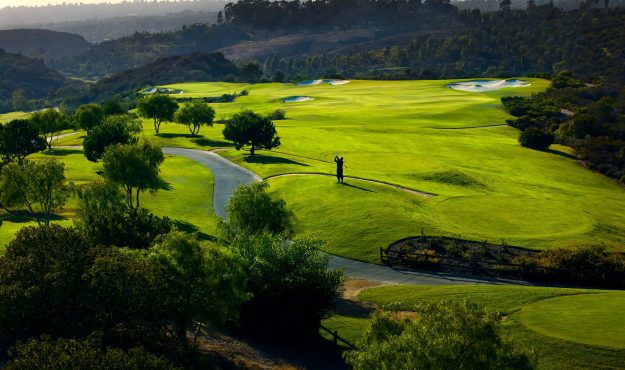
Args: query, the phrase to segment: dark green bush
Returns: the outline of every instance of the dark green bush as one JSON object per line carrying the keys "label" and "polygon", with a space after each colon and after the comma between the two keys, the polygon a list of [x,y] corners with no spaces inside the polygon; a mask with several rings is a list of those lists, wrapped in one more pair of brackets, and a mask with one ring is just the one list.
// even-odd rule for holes
{"label": "dark green bush", "polygon": [[537,128],[531,127],[521,132],[519,136],[519,142],[522,146],[534,149],[540,150],[544,150],[548,149],[550,145],[552,145],[555,139],[554,135]]}

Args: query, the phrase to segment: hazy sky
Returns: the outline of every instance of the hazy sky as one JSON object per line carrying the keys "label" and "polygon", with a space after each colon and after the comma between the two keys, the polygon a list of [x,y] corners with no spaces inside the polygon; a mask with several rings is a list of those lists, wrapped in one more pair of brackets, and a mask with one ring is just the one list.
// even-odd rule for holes
{"label": "hazy sky", "polygon": [[112,2],[112,3],[116,2],[120,2],[120,0],[0,0],[0,8],[7,6],[32,6],[52,4],[59,4],[64,2],[71,3],[91,3]]}

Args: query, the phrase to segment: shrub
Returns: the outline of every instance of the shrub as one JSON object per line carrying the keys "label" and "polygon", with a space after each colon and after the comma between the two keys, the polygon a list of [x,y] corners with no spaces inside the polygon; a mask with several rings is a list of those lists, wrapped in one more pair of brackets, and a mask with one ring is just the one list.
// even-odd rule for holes
{"label": "shrub", "polygon": [[330,306],[332,301],[340,295],[342,288],[342,272],[328,269],[328,257],[318,250],[323,245],[320,241],[308,238],[299,239],[292,241],[265,233],[257,236],[237,238],[232,245],[233,251],[245,260],[248,279],[247,289],[252,295],[252,299],[244,304],[241,311],[241,324],[243,329],[249,333],[261,336],[280,338],[309,338],[318,334],[320,320]]}
{"label": "shrub", "polygon": [[537,128],[531,127],[521,132],[519,136],[519,141],[522,146],[527,147],[534,149],[541,150],[547,150],[554,141],[556,137],[552,134],[539,129]]}
{"label": "shrub", "polygon": [[374,314],[370,327],[362,337],[359,350],[347,352],[345,356],[348,363],[355,369],[443,369],[449,368],[468,369],[532,369],[536,367],[536,357],[532,351],[519,347],[501,335],[496,315],[486,313],[472,304],[458,304],[451,302],[430,303],[416,306],[414,318],[402,318],[396,312],[383,310]]}
{"label": "shrub", "polygon": [[85,187],[79,192],[80,202],[79,216],[75,224],[91,245],[113,245],[138,249],[145,249],[149,247],[157,236],[168,233],[172,227],[172,223],[167,217],[159,218],[143,208],[135,209],[130,208],[124,200],[124,196],[116,185],[106,182],[92,184]]}
{"label": "shrub", "polygon": [[265,231],[275,234],[281,234],[290,235],[293,230],[294,215],[286,206],[286,202],[282,199],[278,199],[271,197],[267,191],[269,185],[264,182],[259,182],[246,185],[242,185],[237,188],[228,203],[227,208],[228,220],[220,222],[220,228],[226,238],[231,239],[238,234],[258,234]]}
{"label": "shrub", "polygon": [[132,369],[157,370],[174,369],[171,363],[165,359],[150,353],[139,347],[126,351],[116,348],[105,348],[94,335],[86,339],[61,339],[54,341],[49,336],[44,336],[39,339],[31,339],[26,342],[17,344],[10,352],[11,358],[6,367],[7,370],[34,370],[43,369],[54,370],[77,369]]}
{"label": "shrub", "polygon": [[280,109],[277,109],[269,115],[269,118],[272,120],[284,120],[286,116],[286,112],[285,111]]}

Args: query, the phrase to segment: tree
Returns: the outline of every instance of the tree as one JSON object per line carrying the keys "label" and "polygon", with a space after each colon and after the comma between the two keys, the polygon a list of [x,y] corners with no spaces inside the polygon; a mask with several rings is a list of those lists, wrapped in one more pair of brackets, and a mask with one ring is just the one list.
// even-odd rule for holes
{"label": "tree", "polygon": [[553,143],[555,139],[554,135],[538,128],[530,127],[520,133],[519,138],[519,142],[522,146],[538,150],[546,150]]}
{"label": "tree", "polygon": [[227,239],[230,239],[239,234],[251,235],[266,232],[277,234],[291,235],[293,228],[294,214],[286,207],[286,203],[283,199],[271,197],[267,191],[268,183],[264,182],[257,182],[247,185],[242,185],[237,188],[229,201],[226,209],[228,216],[227,220],[221,222],[220,227]]}
{"label": "tree", "polygon": [[117,99],[112,99],[107,101],[102,104],[102,109],[105,116],[109,116],[122,115],[126,114],[128,111],[127,107]]}
{"label": "tree", "polygon": [[83,334],[82,325],[87,319],[88,308],[84,300],[88,291],[83,276],[89,262],[88,247],[81,235],[75,230],[55,225],[44,227],[23,227],[16,235],[14,240],[9,243],[4,254],[0,259],[0,339],[6,344],[47,333],[52,336],[77,335]]}
{"label": "tree", "polygon": [[178,104],[174,99],[167,95],[159,94],[153,94],[140,99],[137,104],[137,108],[140,115],[145,118],[154,120],[153,121],[155,132],[158,134],[160,130],[160,126],[162,122],[173,121],[175,112],[178,108]]}
{"label": "tree", "polygon": [[71,194],[72,186],[65,183],[64,164],[54,159],[46,159],[38,161],[29,161],[20,165],[12,163],[3,168],[0,179],[0,191],[4,205],[25,205],[31,213],[35,213],[35,206],[44,215],[43,221],[38,216],[37,223],[49,225],[51,216],[54,210],[63,206]]}
{"label": "tree", "polygon": [[16,161],[21,164],[27,156],[42,150],[46,149],[45,139],[39,133],[39,129],[34,123],[29,120],[14,120],[6,124],[0,126],[0,154],[5,162]]}
{"label": "tree", "polygon": [[247,289],[253,297],[243,305],[241,312],[241,324],[243,329],[254,335],[278,338],[310,338],[318,335],[321,318],[331,306],[334,299],[340,296],[342,289],[343,272],[328,269],[328,256],[319,251],[324,243],[311,238],[302,238],[290,241],[285,238],[265,233],[255,236],[239,236],[233,242],[231,247],[235,253],[243,258],[248,278]]}
{"label": "tree", "polygon": [[102,109],[99,105],[95,104],[88,104],[80,106],[76,109],[72,116],[72,118],[76,126],[88,132],[95,127],[99,125],[103,122],[104,118],[104,113]]}
{"label": "tree", "polygon": [[18,111],[25,109],[27,100],[24,91],[20,89],[16,90],[12,93],[12,98],[11,98],[13,110]]}
{"label": "tree", "polygon": [[603,129],[601,123],[596,118],[591,115],[582,113],[574,116],[570,122],[565,123],[560,126],[560,132],[565,135],[574,137],[580,139],[584,139],[587,135],[594,136],[601,136]]}
{"label": "tree", "polygon": [[105,149],[109,146],[115,144],[132,144],[136,143],[136,139],[133,134],[139,132],[141,128],[139,123],[134,121],[130,116],[126,115],[107,116],[103,123],[90,130],[83,141],[83,150],[86,157],[89,161],[96,162],[101,159],[104,154]]}
{"label": "tree", "polygon": [[237,318],[240,306],[247,298],[244,291],[245,277],[240,259],[228,250],[221,246],[200,243],[195,236],[178,231],[174,231],[166,235],[159,237],[151,249],[151,256],[157,259],[170,275],[169,284],[162,288],[167,291],[167,300],[163,305],[175,308],[175,313],[172,315],[179,341],[186,343],[186,333],[193,319],[208,321],[212,324],[223,324],[228,320]]}
{"label": "tree", "polygon": [[169,361],[146,351],[141,347],[132,348],[126,351],[118,348],[105,347],[97,335],[92,335],[84,339],[62,339],[53,340],[48,336],[43,336],[39,339],[31,339],[25,342],[18,343],[10,352],[10,359],[6,366],[6,370],[34,370],[43,369],[54,370],[77,369],[129,369],[160,370],[175,369]]}
{"label": "tree", "polygon": [[234,142],[237,150],[238,150],[249,145],[251,157],[255,155],[255,149],[262,149],[269,150],[279,147],[280,143],[280,138],[277,134],[274,124],[269,118],[255,113],[251,111],[243,111],[234,115],[231,119],[227,121],[224,129],[223,134],[226,139]]}
{"label": "tree", "polygon": [[384,310],[375,313],[369,328],[363,336],[358,349],[346,353],[346,361],[355,369],[445,369],[450,367],[464,369],[534,369],[536,365],[536,357],[532,351],[518,346],[501,335],[497,317],[484,311],[469,303],[459,304],[452,302],[422,303],[415,308],[415,317],[401,318],[396,312]]}
{"label": "tree", "polygon": [[177,112],[175,116],[175,121],[180,124],[187,125],[190,131],[192,136],[196,136],[199,132],[202,125],[210,126],[209,127],[213,125],[213,120],[215,116],[215,112],[214,109],[204,102],[199,100],[196,100],[186,105]]}
{"label": "tree", "polygon": [[82,188],[78,194],[80,199],[80,204],[76,226],[86,238],[90,245],[113,245],[127,247],[135,249],[147,249],[157,236],[171,232],[172,224],[168,218],[159,218],[145,209],[131,209],[126,203],[124,197],[117,184],[106,182],[98,182]]}
{"label": "tree", "polygon": [[259,81],[263,74],[261,66],[255,63],[252,62],[244,64],[241,68],[240,73],[243,82],[247,82],[254,83]]}
{"label": "tree", "polygon": [[[164,160],[164,156],[160,148],[146,141],[143,141],[137,144],[129,145],[115,144],[106,148],[103,158],[104,177],[108,180],[120,185],[125,190],[127,205],[131,208],[140,209],[140,193],[146,190],[151,190],[155,191],[161,187],[163,182],[160,176],[160,166]],[[133,191],[135,200],[133,205]]]}
{"label": "tree", "polygon": [[70,127],[69,120],[64,114],[54,109],[49,109],[35,113],[30,119],[39,130],[40,134],[45,136],[48,149],[51,149],[54,143],[58,138],[60,132]]}

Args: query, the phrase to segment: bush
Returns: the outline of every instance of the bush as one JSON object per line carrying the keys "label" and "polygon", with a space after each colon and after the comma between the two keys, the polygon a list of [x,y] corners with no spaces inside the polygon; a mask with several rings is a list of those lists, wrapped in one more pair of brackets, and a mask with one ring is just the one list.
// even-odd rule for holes
{"label": "bush", "polygon": [[245,260],[248,279],[247,289],[252,295],[251,300],[244,304],[241,311],[241,326],[248,333],[260,336],[279,338],[308,338],[318,335],[320,321],[333,300],[339,296],[342,290],[342,272],[335,270],[328,270],[328,256],[319,251],[322,245],[320,241],[308,238],[291,241],[265,233],[257,236],[237,238],[232,245],[233,251]]}
{"label": "bush", "polygon": [[280,109],[277,109],[269,115],[269,118],[272,120],[284,120],[286,116],[286,112],[285,111]]}
{"label": "bush", "polygon": [[228,217],[226,221],[221,221],[219,226],[224,235],[227,239],[231,239],[239,234],[244,234],[248,235],[261,233],[266,231],[275,234],[291,235],[293,228],[294,215],[286,206],[286,202],[282,199],[275,199],[268,194],[267,189],[269,185],[264,182],[257,182],[247,185],[242,185],[237,188],[228,203],[227,208]]}
{"label": "bush", "polygon": [[26,342],[17,344],[10,352],[11,358],[6,367],[7,370],[36,370],[41,369],[54,370],[77,369],[128,369],[157,370],[174,369],[171,363],[165,359],[147,352],[142,348],[133,348],[127,351],[116,348],[104,348],[95,335],[85,339],[61,339],[54,341],[49,336],[44,336],[39,339],[31,339]]}
{"label": "bush", "polygon": [[521,132],[519,136],[519,141],[522,146],[527,147],[538,150],[544,150],[548,149],[550,145],[554,143],[555,137],[553,134],[544,131],[537,128],[531,127]]}
{"label": "bush", "polygon": [[162,218],[154,215],[144,208],[134,209],[129,207],[126,203],[123,194],[116,185],[106,182],[92,184],[85,187],[79,192],[80,202],[80,207],[76,226],[86,238],[90,245],[111,245],[141,249],[145,249],[149,247],[157,236],[168,233],[172,228],[172,223],[168,217]]}
{"label": "bush", "polygon": [[445,369],[449,368],[466,369],[532,369],[536,367],[536,357],[532,351],[519,347],[501,335],[497,317],[478,309],[475,305],[466,303],[442,302],[418,305],[415,309],[414,318],[402,318],[396,312],[383,310],[374,314],[370,327],[362,337],[359,350],[347,352],[345,356],[347,363],[357,370],[362,369]]}

